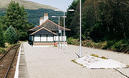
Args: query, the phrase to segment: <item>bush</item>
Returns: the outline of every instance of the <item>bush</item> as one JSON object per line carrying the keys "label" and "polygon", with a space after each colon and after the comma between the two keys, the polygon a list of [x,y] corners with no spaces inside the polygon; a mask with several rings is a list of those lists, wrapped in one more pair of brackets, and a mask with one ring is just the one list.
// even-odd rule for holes
{"label": "bush", "polygon": [[106,45],[104,45],[106,46],[102,48],[104,49],[110,49],[112,45],[115,45],[113,44],[117,41],[111,40],[113,41],[107,41]]}
{"label": "bush", "polygon": [[27,32],[22,32],[22,31],[18,33],[19,35],[19,40],[23,40],[21,41],[27,40],[28,35]]}
{"label": "bush", "polygon": [[6,52],[7,51],[3,48],[0,48],[0,54],[2,54]]}
{"label": "bush", "polygon": [[95,48],[99,48],[103,49],[107,44],[107,41],[103,41],[105,42],[100,42],[96,43]]}
{"label": "bush", "polygon": [[5,32],[4,34],[6,42],[10,43],[11,44],[16,43],[18,39],[18,38],[17,34],[15,30],[11,25]]}
{"label": "bush", "polygon": [[122,40],[115,42],[115,44],[111,46],[111,50],[117,51],[121,52],[122,51],[128,50],[129,52],[128,42],[125,40]]}
{"label": "bush", "polygon": [[82,45],[88,47],[94,47],[94,42],[93,42],[90,40],[84,40],[86,41],[82,41]]}
{"label": "bush", "polygon": [[70,36],[67,40],[68,44],[77,45],[79,45],[79,40],[77,39],[75,39],[71,37]]}
{"label": "bush", "polygon": [[2,29],[0,24],[0,47],[4,47],[4,43],[5,43],[3,34]]}
{"label": "bush", "polygon": [[107,44],[107,42],[106,41],[102,42],[97,42],[99,43],[94,42],[91,40],[86,40],[82,42],[82,45],[88,47],[101,48],[101,49],[105,47]]}
{"label": "bush", "polygon": [[[120,52],[129,53],[129,47],[128,43],[129,43],[127,40],[122,40],[118,41],[114,40],[110,41],[96,42],[94,42],[91,40],[86,40],[82,41],[82,46],[89,47],[98,48],[103,49],[107,49]],[[75,39],[71,37],[69,38],[68,38],[67,42],[69,43],[67,44],[78,45],[79,45],[79,40],[77,39]]]}

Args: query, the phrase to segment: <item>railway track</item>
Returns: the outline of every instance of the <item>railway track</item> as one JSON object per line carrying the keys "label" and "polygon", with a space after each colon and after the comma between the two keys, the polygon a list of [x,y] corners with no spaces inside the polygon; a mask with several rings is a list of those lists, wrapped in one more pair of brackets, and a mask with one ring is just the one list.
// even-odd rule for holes
{"label": "railway track", "polygon": [[0,78],[13,78],[13,75],[9,73],[12,73],[12,70],[11,69],[13,68],[13,64],[17,54],[18,49],[20,45],[16,45],[12,47],[0,58]]}

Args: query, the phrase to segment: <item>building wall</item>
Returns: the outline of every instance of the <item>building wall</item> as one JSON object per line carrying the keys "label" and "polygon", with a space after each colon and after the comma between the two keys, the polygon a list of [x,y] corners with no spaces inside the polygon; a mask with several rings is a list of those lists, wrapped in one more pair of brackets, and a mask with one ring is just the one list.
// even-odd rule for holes
{"label": "building wall", "polygon": [[46,41],[50,42],[54,42],[52,41],[59,42],[57,41],[62,42],[65,40],[66,42],[66,36],[60,36],[46,35],[37,35],[33,36],[29,36],[29,40],[32,41],[33,41],[33,38],[35,42],[48,42]]}
{"label": "building wall", "polygon": [[33,41],[33,36],[29,36],[29,41]]}
{"label": "building wall", "polygon": [[41,41],[46,41],[46,36],[42,35],[41,36]]}
{"label": "building wall", "polygon": [[53,45],[54,46],[55,45],[54,42],[48,43],[46,43],[34,42],[33,45],[38,45],[36,46],[41,45]]}
{"label": "building wall", "polygon": [[52,35],[35,35],[34,38],[35,43],[36,42],[40,42],[38,41],[42,42],[51,41],[49,42],[54,41],[54,39]]}
{"label": "building wall", "polygon": [[34,37],[34,41],[38,42],[39,40],[40,42],[40,35],[35,35]]}
{"label": "building wall", "polygon": [[66,36],[54,36],[54,40],[57,41],[66,41]]}

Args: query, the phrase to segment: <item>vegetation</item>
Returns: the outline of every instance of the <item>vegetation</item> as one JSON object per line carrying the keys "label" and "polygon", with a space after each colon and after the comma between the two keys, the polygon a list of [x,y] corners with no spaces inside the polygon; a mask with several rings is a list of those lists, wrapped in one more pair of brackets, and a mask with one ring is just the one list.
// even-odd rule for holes
{"label": "vegetation", "polygon": [[[128,23],[129,17],[129,10],[128,4],[129,6],[129,1],[127,0],[105,0],[101,1],[97,0],[82,0],[82,35],[83,43],[82,41],[83,46],[93,47],[98,48],[114,50],[114,51],[127,52],[125,53],[129,52],[129,33],[128,35],[129,29],[129,21]],[[71,33],[67,34],[70,36],[68,37],[73,37],[74,41],[77,41],[74,39],[78,39],[79,37],[79,0],[74,0],[74,1],[70,7],[69,8],[69,9],[73,9],[76,11],[72,12],[67,12],[67,16],[68,17],[66,20],[67,27],[72,29]]]}
{"label": "vegetation", "polygon": [[99,58],[105,59],[109,59],[103,56]]}
{"label": "vegetation", "polygon": [[[28,19],[28,22],[33,24],[33,26],[35,26],[39,25],[39,21],[40,17],[42,17],[44,13],[48,13],[49,15],[49,19],[57,23],[58,23],[58,18],[52,18],[52,16],[63,16],[63,12],[59,11],[55,11],[50,9],[45,9],[41,8],[43,9],[33,9],[35,10],[31,9],[25,9],[26,12],[28,16],[27,15]],[[0,16],[4,16],[6,13],[6,11],[4,10],[0,10]]]}
{"label": "vegetation", "polygon": [[68,44],[79,45],[79,43],[78,39],[75,39],[71,37],[70,36],[67,40]]}
{"label": "vegetation", "polygon": [[0,54],[2,54],[6,52],[7,51],[3,48],[0,48]]}
{"label": "vegetation", "polygon": [[4,39],[3,32],[1,24],[0,25],[0,47],[4,47]]}
{"label": "vegetation", "polygon": [[57,9],[51,6],[38,3],[32,1],[26,0],[0,0],[0,9],[4,9],[8,8],[8,4],[12,1],[16,1],[15,2],[20,4],[20,7],[22,4],[25,8],[26,9],[41,9],[39,8],[52,9],[54,10]]}
{"label": "vegetation", "polygon": [[41,16],[42,18],[44,13],[48,13],[49,15],[49,19],[57,23],[58,23],[58,18],[52,18],[52,16],[62,16],[63,14],[64,13],[60,11],[56,11],[49,9],[42,9],[44,8],[35,10],[30,9],[26,9],[26,11],[28,14],[28,18],[29,22],[35,25],[39,25],[39,20]]}
{"label": "vegetation", "polygon": [[100,57],[96,54],[91,54],[91,56],[98,57]]}
{"label": "vegetation", "polygon": [[98,58],[107,59],[109,59],[103,56],[101,56],[101,57],[96,54],[92,54],[90,55]]}
{"label": "vegetation", "polygon": [[0,19],[0,32],[1,30],[0,35],[0,54],[5,52],[5,49],[9,47],[8,44],[11,45],[15,44],[16,43],[18,42],[16,41],[22,40],[26,40],[28,36],[27,33],[28,30],[33,27],[31,23],[28,22],[27,12],[25,11],[23,6],[19,6],[19,4],[13,1],[11,1],[6,12],[5,13],[4,15],[3,13],[5,12],[3,11],[4,12],[0,14],[2,14],[5,16],[1,16]]}
{"label": "vegetation", "polygon": [[5,17],[4,15],[4,20],[3,24],[5,25],[4,29],[6,29],[11,26],[15,28],[19,36],[19,40],[26,40],[27,38],[27,33],[28,29],[32,28],[32,25],[28,22],[27,18],[27,14],[26,11],[25,11],[23,6],[20,7],[18,3],[16,3],[13,1],[9,4]]}
{"label": "vegetation", "polygon": [[17,42],[18,40],[18,36],[15,30],[11,25],[5,32],[5,34],[4,34],[6,42],[11,43],[9,44],[13,44]]}
{"label": "vegetation", "polygon": [[84,65],[77,62],[76,61],[75,59],[70,61],[72,61],[72,62],[77,64],[81,66],[82,66]]}

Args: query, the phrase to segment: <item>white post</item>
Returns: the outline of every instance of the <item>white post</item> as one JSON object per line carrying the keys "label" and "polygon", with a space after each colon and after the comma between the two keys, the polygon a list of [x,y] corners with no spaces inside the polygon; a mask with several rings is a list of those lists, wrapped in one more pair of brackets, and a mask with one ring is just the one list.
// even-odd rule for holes
{"label": "white post", "polygon": [[64,41],[64,47],[65,45],[65,35],[66,37],[65,28],[65,10],[64,12],[64,39],[63,37]]}
{"label": "white post", "polygon": [[82,5],[81,7],[82,3],[81,5],[81,0],[80,1],[80,52],[79,56],[82,57],[82,35],[81,37],[82,33],[81,27],[82,23],[81,25],[82,20],[81,15],[82,17],[82,12],[81,14],[82,9],[81,11]]}
{"label": "white post", "polygon": [[[58,44],[60,47],[60,30],[58,26]],[[60,16],[58,16],[58,23],[60,26]]]}

